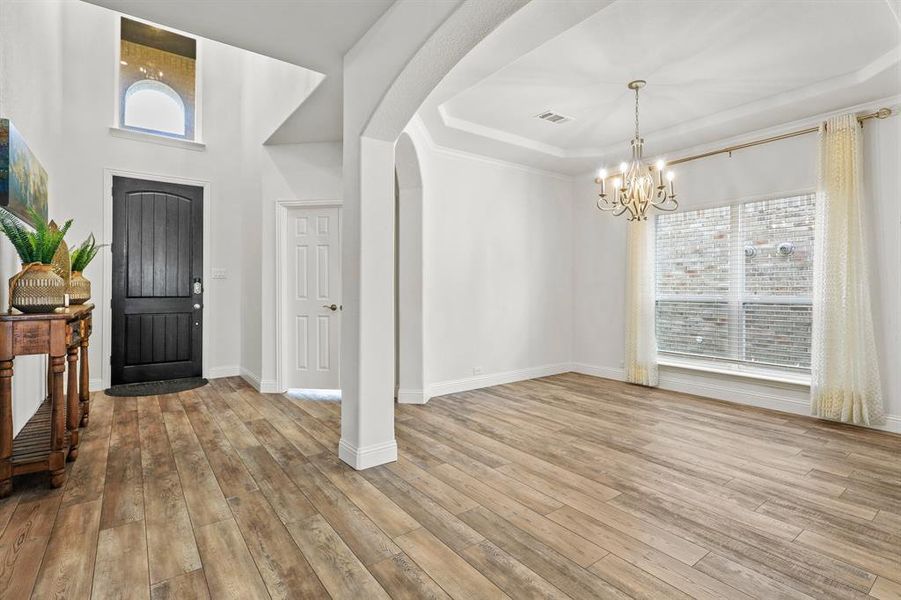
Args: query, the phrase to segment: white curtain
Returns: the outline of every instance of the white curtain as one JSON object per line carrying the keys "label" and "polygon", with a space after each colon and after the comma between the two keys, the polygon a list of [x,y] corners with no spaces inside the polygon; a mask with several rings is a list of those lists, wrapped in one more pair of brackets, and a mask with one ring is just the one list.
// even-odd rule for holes
{"label": "white curtain", "polygon": [[879,424],[884,417],[870,300],[866,260],[866,241],[862,212],[863,196],[861,186],[861,128],[854,114],[831,118],[819,128],[819,171],[815,226],[811,403],[812,415],[862,425]]}
{"label": "white curtain", "polygon": [[624,363],[626,380],[631,383],[649,386],[658,386],[658,369],[656,353],[655,312],[655,221],[652,219],[643,221],[628,221],[626,296],[625,300],[626,328],[625,358]]}

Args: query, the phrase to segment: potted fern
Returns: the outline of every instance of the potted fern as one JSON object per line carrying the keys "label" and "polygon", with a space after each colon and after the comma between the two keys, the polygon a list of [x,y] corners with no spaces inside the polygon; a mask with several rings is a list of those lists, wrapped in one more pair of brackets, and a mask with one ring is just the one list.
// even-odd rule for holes
{"label": "potted fern", "polygon": [[83,271],[96,256],[99,250],[106,245],[97,245],[94,235],[90,234],[78,247],[71,251],[70,255],[71,263],[71,275],[67,292],[71,304],[84,304],[91,296],[91,282],[83,276]]}
{"label": "potted fern", "polygon": [[13,245],[22,262],[22,270],[9,280],[9,302],[12,307],[27,313],[49,312],[65,303],[66,284],[62,277],[55,273],[52,261],[66,233],[72,224],[72,220],[67,221],[61,229],[53,227],[31,207],[28,214],[35,225],[33,229],[6,211],[0,211],[0,229]]}

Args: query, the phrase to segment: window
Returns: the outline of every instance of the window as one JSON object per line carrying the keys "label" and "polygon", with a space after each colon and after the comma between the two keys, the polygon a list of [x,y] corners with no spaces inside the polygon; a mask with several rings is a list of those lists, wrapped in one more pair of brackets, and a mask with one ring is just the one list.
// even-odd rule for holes
{"label": "window", "polygon": [[810,367],[814,194],[791,197],[744,203],[730,206],[661,215],[657,216],[656,241],[656,327],[660,354],[700,358],[710,361],[748,364],[771,368],[805,371]]}
{"label": "window", "polygon": [[196,40],[176,33],[123,17],[121,21],[119,83],[119,127],[190,140],[195,139],[195,104]]}
{"label": "window", "polygon": [[148,80],[141,80],[130,86],[126,92],[124,117],[123,126],[131,128],[142,129],[181,136],[185,136],[185,106],[179,95],[170,87],[158,81]]}

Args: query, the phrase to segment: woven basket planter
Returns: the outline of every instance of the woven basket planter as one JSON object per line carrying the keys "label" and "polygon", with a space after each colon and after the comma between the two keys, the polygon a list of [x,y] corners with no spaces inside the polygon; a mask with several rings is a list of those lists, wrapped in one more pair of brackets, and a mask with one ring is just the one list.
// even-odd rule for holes
{"label": "woven basket planter", "polygon": [[11,306],[25,313],[38,313],[51,312],[56,308],[64,305],[65,301],[66,285],[64,279],[55,273],[53,265],[45,264],[31,264],[23,267],[23,271],[9,279],[10,292],[10,302]]}
{"label": "woven basket planter", "polygon": [[89,300],[91,296],[91,282],[83,276],[82,272],[78,271],[72,271],[67,289],[70,304],[75,305],[83,304]]}

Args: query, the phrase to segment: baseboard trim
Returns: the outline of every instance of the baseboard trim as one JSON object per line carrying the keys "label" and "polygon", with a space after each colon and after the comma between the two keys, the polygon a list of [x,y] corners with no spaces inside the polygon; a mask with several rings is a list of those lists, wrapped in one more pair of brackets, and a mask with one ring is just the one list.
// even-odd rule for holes
{"label": "baseboard trim", "polygon": [[241,375],[241,368],[236,365],[231,366],[227,366],[211,367],[208,371],[207,378],[213,379],[229,377],[233,377]]}
{"label": "baseboard trim", "polygon": [[886,415],[886,424],[877,428],[882,430],[901,434],[901,415]]}
{"label": "baseboard trim", "polygon": [[249,383],[252,387],[258,391],[261,391],[261,384],[259,376],[249,370],[245,368],[240,368],[239,373],[240,377]]}
{"label": "baseboard trim", "polygon": [[267,394],[272,394],[283,393],[287,391],[286,389],[279,389],[276,380],[261,380],[260,385],[259,392]]}
{"label": "baseboard trim", "polygon": [[571,362],[554,364],[478,376],[435,383],[428,386],[427,395],[431,398],[438,396],[450,394],[541,377],[568,372],[572,370]]}
{"label": "baseboard trim", "polygon": [[287,390],[281,390],[279,389],[276,381],[272,379],[262,379],[256,374],[245,368],[240,368],[240,376],[259,392],[266,394],[284,393]]}
{"label": "baseboard trim", "polygon": [[395,440],[390,441],[361,448],[357,448],[342,438],[339,443],[338,453],[341,460],[357,470],[362,470],[388,463],[397,461],[397,445]]}
{"label": "baseboard trim", "polygon": [[[805,416],[811,416],[806,386],[788,383],[755,381],[736,376],[707,374],[693,376],[686,373],[681,368],[660,366],[660,389],[690,394],[740,404]],[[624,370],[615,368],[573,362],[572,371],[583,374],[620,381],[624,381]],[[869,427],[878,430],[901,433],[901,415],[887,415],[885,425]]]}
{"label": "baseboard trim", "polygon": [[625,374],[624,369],[618,368],[598,366],[584,363],[573,363],[571,369],[573,372],[603,378],[621,381],[625,381]]}
{"label": "baseboard trim", "polygon": [[415,404],[419,405],[426,404],[430,398],[430,396],[420,389],[397,389],[397,402],[400,404]]}

